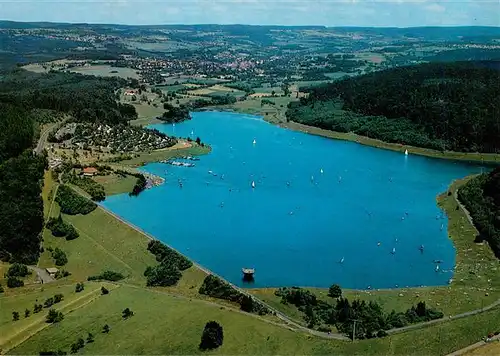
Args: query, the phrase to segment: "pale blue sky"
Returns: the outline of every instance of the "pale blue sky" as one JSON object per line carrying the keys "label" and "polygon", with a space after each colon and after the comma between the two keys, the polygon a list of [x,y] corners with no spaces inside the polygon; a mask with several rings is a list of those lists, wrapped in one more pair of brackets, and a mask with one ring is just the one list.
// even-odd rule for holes
{"label": "pale blue sky", "polygon": [[400,27],[442,25],[450,26],[457,25],[477,25],[500,26],[500,0],[394,0],[390,1],[370,0],[307,0],[300,1],[278,0],[101,0],[63,0],[59,1],[39,0],[0,0],[0,20],[71,22],[137,24],[199,24],[203,23],[234,24],[320,25],[335,26],[393,26]]}

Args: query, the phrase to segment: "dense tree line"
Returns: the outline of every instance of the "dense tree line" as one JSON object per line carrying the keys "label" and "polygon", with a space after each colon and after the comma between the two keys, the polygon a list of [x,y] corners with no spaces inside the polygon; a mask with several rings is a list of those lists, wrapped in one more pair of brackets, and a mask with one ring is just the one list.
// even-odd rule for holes
{"label": "dense tree line", "polygon": [[107,78],[60,72],[52,72],[45,74],[40,74],[28,72],[21,69],[16,69],[0,78],[0,102],[10,103],[19,107],[28,108],[49,109],[70,114],[78,121],[118,123],[138,118],[134,106],[117,102],[114,92],[119,88],[127,85],[127,81],[114,77]]}
{"label": "dense tree line", "polygon": [[171,286],[176,284],[182,276],[182,272],[192,266],[192,262],[182,255],[157,240],[151,240],[148,244],[148,250],[155,255],[159,264],[155,266],[150,266],[146,268],[144,275],[147,279],[147,286]]}
{"label": "dense tree line", "polygon": [[500,103],[496,98],[500,97],[500,71],[474,65],[473,63],[435,63],[396,68],[347,79],[310,89],[309,98],[303,98],[297,103],[291,103],[286,117],[290,120],[341,132],[352,132],[386,141],[444,150],[492,152],[500,152],[500,126],[498,122]]}
{"label": "dense tree line", "polygon": [[85,215],[93,211],[97,207],[95,203],[81,196],[69,187],[63,184],[64,185],[59,186],[55,200],[60,206],[62,213],[70,215],[75,215],[80,214]]}
{"label": "dense tree line", "polygon": [[304,319],[308,322],[308,326],[311,328],[317,325],[333,325],[341,332],[349,336],[353,335],[353,321],[356,320],[356,333],[355,337],[359,339],[385,336],[387,330],[412,324],[442,318],[444,314],[427,307],[424,302],[420,302],[404,312],[398,312],[392,311],[388,314],[384,312],[383,308],[375,301],[366,302],[361,300],[355,300],[351,302],[346,298],[338,297],[334,305],[319,299],[310,291],[295,287],[291,288],[281,288],[274,293],[282,298],[282,303],[295,305],[300,311],[304,313]]}
{"label": "dense tree line", "polygon": [[490,246],[497,257],[500,258],[500,168],[496,168],[489,173],[482,174],[472,179],[459,189],[458,193],[458,197],[468,210],[479,233],[476,238],[475,242],[487,241]]}
{"label": "dense tree line", "polygon": [[[0,258],[5,261],[32,263],[36,262],[39,256],[40,234],[44,225],[43,214],[43,204],[41,196],[41,190],[44,171],[47,162],[45,156],[36,156],[31,152],[28,151],[0,163],[0,227]],[[0,110],[0,117],[4,114]],[[2,127],[2,131],[8,128]]]}
{"label": "dense tree line", "polygon": [[241,309],[247,312],[255,313],[262,315],[269,313],[269,309],[267,307],[257,300],[248,295],[243,294],[226,282],[216,276],[209,274],[204,280],[202,285],[199,290],[199,293],[220,299],[228,300],[240,304]]}

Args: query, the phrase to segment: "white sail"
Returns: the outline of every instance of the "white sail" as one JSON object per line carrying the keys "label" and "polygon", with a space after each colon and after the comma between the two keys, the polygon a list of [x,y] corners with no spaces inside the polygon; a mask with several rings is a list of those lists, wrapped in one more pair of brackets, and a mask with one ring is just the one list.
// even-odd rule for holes
{"label": "white sail", "polygon": [[255,183],[253,180],[251,185],[253,189],[254,187],[255,189]]}
{"label": "white sail", "polygon": [[322,168],[320,170],[321,175],[322,174],[324,173],[324,172]]}
{"label": "white sail", "polygon": [[408,150],[406,149],[405,151],[405,155],[408,155]]}
{"label": "white sail", "polygon": [[254,146],[256,144],[256,140],[254,138],[253,142]]}

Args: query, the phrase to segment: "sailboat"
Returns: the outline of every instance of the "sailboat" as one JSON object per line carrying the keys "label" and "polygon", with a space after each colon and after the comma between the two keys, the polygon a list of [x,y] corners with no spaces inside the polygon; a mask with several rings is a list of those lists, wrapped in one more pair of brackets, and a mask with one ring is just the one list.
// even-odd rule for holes
{"label": "sailboat", "polygon": [[343,263],[344,261],[344,257],[342,257],[342,260],[341,258],[340,263]]}
{"label": "sailboat", "polygon": [[320,170],[321,175],[322,174],[324,173],[324,172],[322,168]]}
{"label": "sailboat", "polygon": [[194,135],[194,131],[192,129],[191,133],[192,137]]}
{"label": "sailboat", "polygon": [[438,272],[439,270],[439,265],[436,265],[435,271]]}
{"label": "sailboat", "polygon": [[253,142],[254,146],[256,144],[256,140],[254,138]]}
{"label": "sailboat", "polygon": [[394,254],[395,254],[396,250],[397,249],[393,248],[391,253]]}
{"label": "sailboat", "polygon": [[408,150],[406,148],[405,153],[405,155],[408,156]]}
{"label": "sailboat", "polygon": [[255,183],[253,180],[251,184],[252,188],[255,188]]}

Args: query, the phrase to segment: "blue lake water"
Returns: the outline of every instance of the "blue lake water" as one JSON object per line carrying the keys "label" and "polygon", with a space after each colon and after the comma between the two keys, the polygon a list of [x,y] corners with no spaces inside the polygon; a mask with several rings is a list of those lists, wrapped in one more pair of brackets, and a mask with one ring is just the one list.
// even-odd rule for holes
{"label": "blue lake water", "polygon": [[[334,140],[283,129],[265,122],[259,117],[232,113],[201,112],[192,114],[193,119],[175,126],[164,124],[151,126],[165,133],[186,137],[193,134],[212,146],[212,152],[199,158],[194,168],[177,167],[159,163],[149,164],[141,169],[166,178],[166,184],[143,192],[139,197],[130,197],[126,194],[109,197],[102,205],[235,284],[246,286],[242,281],[241,267],[255,267],[255,280],[251,287],[301,286],[327,287],[336,282],[345,288],[391,288],[396,286],[445,285],[452,276],[455,263],[455,249],[447,234],[447,219],[436,204],[436,196],[447,189],[452,180],[481,171],[479,166],[398,153],[343,141]],[[435,270],[435,260],[442,260],[439,272]],[[418,249],[424,244],[423,252]]]}

